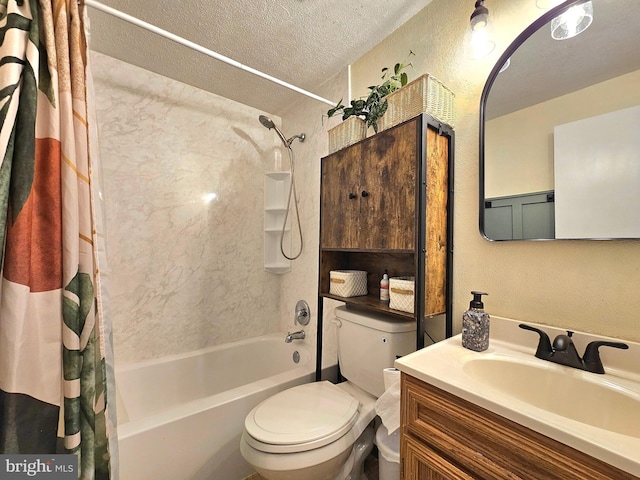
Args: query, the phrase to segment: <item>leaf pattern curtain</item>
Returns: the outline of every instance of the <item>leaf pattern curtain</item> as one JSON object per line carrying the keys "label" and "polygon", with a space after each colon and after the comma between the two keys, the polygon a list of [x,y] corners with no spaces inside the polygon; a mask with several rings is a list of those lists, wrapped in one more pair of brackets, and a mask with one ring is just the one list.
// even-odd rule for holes
{"label": "leaf pattern curtain", "polygon": [[79,479],[117,479],[115,416],[110,323],[105,313],[105,288],[102,269],[106,268],[100,232],[102,227],[95,175],[98,169],[90,94],[91,90],[84,12],[75,0],[8,0],[7,13],[0,21],[0,233],[2,275],[0,281],[0,453],[44,454],[73,453],[79,456]]}

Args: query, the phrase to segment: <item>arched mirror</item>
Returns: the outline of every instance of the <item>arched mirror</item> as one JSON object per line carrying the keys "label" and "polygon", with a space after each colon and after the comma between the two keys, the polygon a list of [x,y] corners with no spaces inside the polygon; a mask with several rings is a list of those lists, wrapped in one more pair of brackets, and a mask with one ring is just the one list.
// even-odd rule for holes
{"label": "arched mirror", "polygon": [[[517,37],[490,73],[481,97],[480,122],[480,232],[490,240],[543,239],[599,239],[640,238],[640,0],[571,0],[549,10]],[[556,41],[551,35],[553,19],[585,3],[592,3],[592,22],[586,30],[571,38]]]}

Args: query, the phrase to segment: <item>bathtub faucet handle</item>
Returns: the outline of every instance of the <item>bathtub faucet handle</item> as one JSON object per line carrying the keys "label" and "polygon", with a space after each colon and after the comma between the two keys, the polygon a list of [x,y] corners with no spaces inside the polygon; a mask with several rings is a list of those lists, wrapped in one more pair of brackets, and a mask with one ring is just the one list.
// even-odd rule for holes
{"label": "bathtub faucet handle", "polygon": [[305,338],[305,331],[303,330],[299,330],[301,331],[293,332],[294,333],[288,332],[285,338],[285,343],[290,343],[295,339],[299,339],[301,340]]}
{"label": "bathtub faucet handle", "polygon": [[305,300],[299,300],[296,305],[295,310],[295,324],[299,324],[305,326],[309,324],[310,320],[310,308],[308,304]]}

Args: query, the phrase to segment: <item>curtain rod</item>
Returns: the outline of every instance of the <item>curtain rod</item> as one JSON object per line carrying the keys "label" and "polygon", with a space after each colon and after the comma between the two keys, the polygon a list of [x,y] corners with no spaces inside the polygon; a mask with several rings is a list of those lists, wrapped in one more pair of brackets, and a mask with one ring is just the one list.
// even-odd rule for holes
{"label": "curtain rod", "polygon": [[277,84],[324,103],[334,106],[336,103],[272,76],[238,62],[234,60],[181,37],[108,6],[100,3],[94,0],[84,0],[85,4],[98,10],[152,32],[176,42],[206,55],[253,74]]}

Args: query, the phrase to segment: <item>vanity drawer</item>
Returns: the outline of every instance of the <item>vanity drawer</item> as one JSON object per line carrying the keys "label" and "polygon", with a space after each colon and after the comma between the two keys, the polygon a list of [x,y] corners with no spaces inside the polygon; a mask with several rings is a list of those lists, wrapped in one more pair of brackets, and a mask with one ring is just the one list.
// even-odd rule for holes
{"label": "vanity drawer", "polygon": [[[638,478],[565,445],[403,373],[402,378],[401,414],[402,436],[403,479],[471,478],[475,479],[580,480],[610,479],[615,480],[635,479]],[[416,458],[415,441],[424,445],[425,449],[421,462],[429,466],[430,475],[416,476],[407,460]],[[442,465],[448,465],[461,473],[441,476]],[[434,453],[439,456],[438,462],[433,462]]]}

